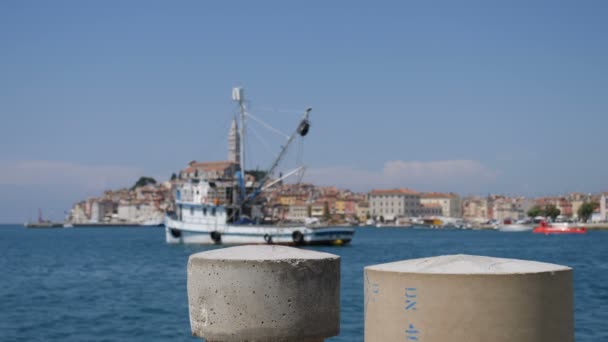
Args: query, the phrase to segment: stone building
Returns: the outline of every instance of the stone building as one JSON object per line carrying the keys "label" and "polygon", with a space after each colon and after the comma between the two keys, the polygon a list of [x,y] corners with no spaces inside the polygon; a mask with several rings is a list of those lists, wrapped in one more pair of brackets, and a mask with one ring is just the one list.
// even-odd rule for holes
{"label": "stone building", "polygon": [[382,217],[385,220],[394,220],[398,217],[419,217],[428,215],[430,212],[421,205],[421,196],[419,192],[409,189],[392,189],[388,190],[373,190],[368,194],[371,215],[376,218]]}
{"label": "stone building", "polygon": [[444,193],[432,192],[422,194],[420,200],[422,205],[439,205],[441,208],[441,216],[457,218],[462,216],[461,204],[461,200],[459,196],[453,193]]}
{"label": "stone building", "polygon": [[356,216],[360,223],[361,222],[366,222],[367,220],[370,215],[370,210],[369,203],[364,201],[361,201],[356,203]]}
{"label": "stone building", "polygon": [[475,221],[483,221],[488,219],[488,202],[486,198],[483,198],[476,196],[470,197],[464,199],[462,204],[463,210],[463,218],[468,220]]}
{"label": "stone building", "polygon": [[231,123],[228,138],[228,161],[235,163],[240,163],[240,136],[237,123],[236,118],[234,118]]}
{"label": "stone building", "polygon": [[233,179],[235,174],[239,169],[239,164],[231,161],[202,162],[191,161],[188,167],[181,171],[179,176],[181,180],[200,179],[208,180],[225,179]]}
{"label": "stone building", "polygon": [[289,206],[289,208],[287,216],[287,220],[293,221],[304,222],[309,216],[309,205],[302,201],[298,201],[293,204]]}

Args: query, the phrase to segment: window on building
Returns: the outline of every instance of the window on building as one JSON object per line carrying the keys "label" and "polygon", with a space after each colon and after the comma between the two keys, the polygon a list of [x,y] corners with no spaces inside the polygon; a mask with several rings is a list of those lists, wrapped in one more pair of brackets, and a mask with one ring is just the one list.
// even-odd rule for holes
{"label": "window on building", "polygon": [[194,209],[191,205],[190,210],[190,214],[193,215],[194,215]]}
{"label": "window on building", "polygon": [[216,214],[216,209],[217,208],[213,207],[211,213],[212,216],[215,216]]}
{"label": "window on building", "polygon": [[207,214],[207,207],[203,207],[203,215],[206,216]]}

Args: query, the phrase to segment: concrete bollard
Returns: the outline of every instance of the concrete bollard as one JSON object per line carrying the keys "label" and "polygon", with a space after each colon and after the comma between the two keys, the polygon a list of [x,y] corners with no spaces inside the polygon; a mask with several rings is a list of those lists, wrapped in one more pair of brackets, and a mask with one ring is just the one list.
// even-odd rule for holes
{"label": "concrete bollard", "polygon": [[452,255],[402,261],[365,267],[365,342],[407,341],[436,342],[514,342],[574,342],[572,269],[564,266],[530,261],[464,255]]}
{"label": "concrete bollard", "polygon": [[252,341],[261,342],[281,341],[300,342],[320,342],[339,333],[340,293],[340,259],[337,255],[274,245],[234,247],[214,250],[191,255],[188,262],[188,294],[190,319],[192,334],[212,342]]}

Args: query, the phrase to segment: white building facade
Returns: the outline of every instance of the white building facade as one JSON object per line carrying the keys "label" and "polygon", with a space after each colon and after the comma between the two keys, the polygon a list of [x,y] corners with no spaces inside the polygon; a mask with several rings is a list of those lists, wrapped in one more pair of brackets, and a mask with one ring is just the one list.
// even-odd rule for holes
{"label": "white building facade", "polygon": [[423,205],[437,205],[441,207],[441,215],[446,217],[450,217],[457,218],[462,217],[462,205],[460,197],[458,195],[451,193],[426,193],[422,195],[420,200]]}
{"label": "white building facade", "polygon": [[309,210],[309,206],[307,204],[303,203],[297,203],[289,206],[287,217],[288,220],[293,221],[301,222],[305,222],[308,217]]}
{"label": "white building facade", "polygon": [[371,216],[377,219],[381,217],[385,220],[393,220],[399,217],[417,217],[426,216],[430,211],[421,205],[421,194],[415,191],[408,189],[392,189],[390,190],[373,190],[368,194],[369,204],[369,209]]}

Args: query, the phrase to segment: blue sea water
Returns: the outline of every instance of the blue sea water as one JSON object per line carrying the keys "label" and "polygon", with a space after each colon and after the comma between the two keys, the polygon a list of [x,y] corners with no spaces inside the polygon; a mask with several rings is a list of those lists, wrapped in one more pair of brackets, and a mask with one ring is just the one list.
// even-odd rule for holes
{"label": "blue sea water", "polygon": [[[172,245],[165,244],[163,230],[158,228],[115,228],[25,229],[19,226],[0,226],[0,341],[197,341],[190,335],[186,289],[186,264],[188,255],[214,247]],[[341,335],[327,341],[363,341],[363,266],[419,257],[463,253],[534,260],[574,266],[576,340],[580,342],[608,341],[608,232],[590,232],[586,235],[548,236],[525,233],[503,233],[492,231],[466,231],[410,230],[358,228],[353,244],[343,247],[315,247],[311,249],[337,254],[342,257],[342,280]]]}

